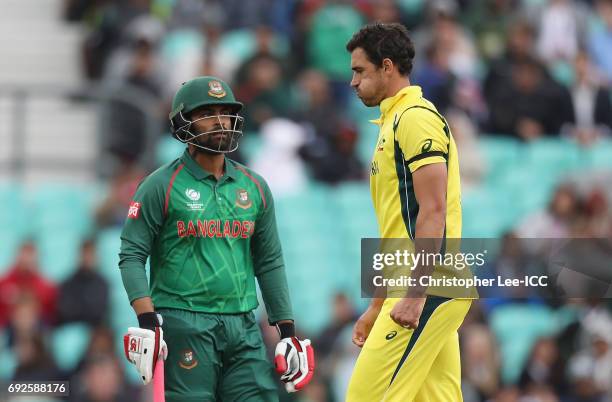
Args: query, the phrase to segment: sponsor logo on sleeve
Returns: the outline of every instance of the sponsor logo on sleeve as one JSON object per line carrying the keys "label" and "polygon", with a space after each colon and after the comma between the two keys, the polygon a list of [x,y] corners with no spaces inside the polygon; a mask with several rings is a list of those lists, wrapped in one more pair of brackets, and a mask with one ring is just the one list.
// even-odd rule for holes
{"label": "sponsor logo on sleeve", "polygon": [[132,201],[129,206],[127,218],[133,219],[137,219],[139,215],[139,211],[142,203],[138,202]]}

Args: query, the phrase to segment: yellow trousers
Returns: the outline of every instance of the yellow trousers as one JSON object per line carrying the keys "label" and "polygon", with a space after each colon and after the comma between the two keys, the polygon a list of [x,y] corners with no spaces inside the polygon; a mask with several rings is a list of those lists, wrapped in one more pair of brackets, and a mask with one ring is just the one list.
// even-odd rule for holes
{"label": "yellow trousers", "polygon": [[402,328],[390,318],[390,312],[398,299],[387,299],[365,343],[356,363],[349,385],[346,398],[346,402],[461,402],[461,368],[458,335],[457,331],[464,319],[471,305],[471,299],[451,299],[432,296],[428,296],[416,330]]}

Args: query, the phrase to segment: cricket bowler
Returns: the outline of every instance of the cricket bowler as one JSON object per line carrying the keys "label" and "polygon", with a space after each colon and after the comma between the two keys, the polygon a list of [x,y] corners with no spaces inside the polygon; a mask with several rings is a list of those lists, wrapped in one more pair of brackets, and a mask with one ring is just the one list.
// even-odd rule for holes
{"label": "cricket bowler", "polygon": [[[253,312],[258,305],[255,280],[257,279],[270,324],[277,327],[281,338],[275,350],[275,367],[288,392],[300,390],[312,379],[314,368],[314,353],[309,341],[296,338],[286,275],[276,224],[272,193],[263,178],[224,154],[237,150],[244,120],[239,114],[243,105],[235,99],[230,87],[219,78],[203,76],[184,83],[174,97],[170,117],[172,136],[188,146],[181,157],[159,168],[141,182],[133,198],[122,233],[119,266],[126,291],[138,318],[139,328],[129,328],[124,340],[126,357],[134,364],[145,384],[151,381],[157,360],[165,359],[165,397],[167,402],[244,401],[278,401],[273,365],[267,358],[263,340]],[[150,255],[150,284],[146,278],[145,263]]]}
{"label": "cricket bowler", "polygon": [[[352,86],[365,106],[380,106],[380,119],[372,121],[379,126],[379,134],[370,169],[371,194],[382,239],[408,239],[418,249],[439,253],[444,239],[461,238],[461,208],[459,171],[457,149],[447,123],[432,103],[423,98],[421,88],[410,84],[409,75],[412,69],[415,53],[413,44],[405,27],[399,24],[374,23],[364,27],[353,36],[346,47],[351,54]],[[452,298],[420,286],[413,286],[397,297],[388,294],[374,299],[355,325],[353,332],[353,342],[362,349],[355,366],[347,392],[347,402],[409,402],[416,401],[439,402],[462,402],[460,383],[461,371],[457,331],[468,312],[471,302],[470,298]]]}

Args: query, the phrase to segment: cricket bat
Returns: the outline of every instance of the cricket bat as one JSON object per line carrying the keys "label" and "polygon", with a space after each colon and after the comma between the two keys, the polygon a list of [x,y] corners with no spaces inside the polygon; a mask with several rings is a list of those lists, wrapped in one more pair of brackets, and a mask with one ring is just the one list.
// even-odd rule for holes
{"label": "cricket bat", "polygon": [[153,402],[165,402],[164,374],[164,359],[159,358],[157,362],[154,370],[153,381]]}

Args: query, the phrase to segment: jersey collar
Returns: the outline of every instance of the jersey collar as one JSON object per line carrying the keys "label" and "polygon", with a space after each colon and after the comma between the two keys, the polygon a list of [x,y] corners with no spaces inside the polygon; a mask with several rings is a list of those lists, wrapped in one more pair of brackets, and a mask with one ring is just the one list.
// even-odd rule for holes
{"label": "jersey collar", "polygon": [[[202,180],[209,177],[214,177],[214,175],[201,167],[191,156],[188,151],[188,149],[186,149],[181,157],[181,161],[184,163],[187,168],[197,180]],[[224,175],[219,181],[223,181],[225,177],[233,178],[231,179],[236,180],[237,171],[234,165],[230,159],[225,156],[225,161],[224,165],[225,169]]]}
{"label": "jersey collar", "polygon": [[380,103],[381,116],[377,119],[369,121],[380,126],[383,122],[385,117],[401,100],[406,99],[413,99],[422,97],[422,91],[420,86],[412,85],[403,88],[395,94],[395,95],[385,99]]}

